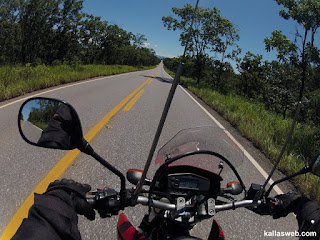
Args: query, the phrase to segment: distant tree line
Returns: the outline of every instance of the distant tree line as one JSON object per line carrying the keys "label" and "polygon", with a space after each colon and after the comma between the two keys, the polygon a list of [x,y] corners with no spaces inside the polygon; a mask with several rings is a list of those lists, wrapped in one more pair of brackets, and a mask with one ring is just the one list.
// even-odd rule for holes
{"label": "distant tree line", "polygon": [[[235,73],[230,63],[224,62],[222,69],[222,74],[220,73],[222,64],[217,59],[211,58],[207,58],[202,74],[201,82],[207,86],[212,88],[224,94],[235,94],[243,96],[251,101],[256,101],[264,103],[265,107],[270,110],[282,115],[284,118],[293,116],[294,114],[301,86],[301,71],[298,67],[276,61],[263,61],[262,55],[256,55],[248,51],[242,60],[238,64],[238,73]],[[306,81],[303,100],[304,106],[300,115],[302,120],[306,121],[310,120],[320,127],[320,65],[308,67],[308,81]],[[196,59],[190,56],[186,58],[183,75],[187,77],[196,78],[197,73],[195,69]],[[168,58],[164,60],[165,66],[174,71],[176,71],[181,58]],[[221,74],[221,85],[217,85],[216,79],[218,78],[218,74]]]}
{"label": "distant tree line", "polygon": [[43,129],[47,126],[50,121],[59,108],[60,104],[59,102],[50,101],[44,100],[38,100],[38,106],[36,107],[32,107],[27,120],[33,124]]}
{"label": "distant tree line", "polygon": [[[233,46],[239,38],[236,28],[230,23],[217,15],[220,12],[215,9],[199,9],[214,17],[217,21],[213,21],[209,32],[216,33],[214,40],[210,40],[211,51],[215,53],[223,53],[221,58],[203,52],[201,74],[199,74],[198,61],[195,51],[189,51],[185,62],[184,75],[188,77],[197,78],[198,85],[201,82],[218,91],[225,94],[229,93],[241,95],[252,101],[262,102],[266,108],[280,114],[285,118],[293,116],[298,100],[303,101],[303,107],[301,115],[301,121],[311,121],[320,127],[320,53],[316,43],[317,31],[320,26],[320,2],[316,0],[276,0],[284,9],[280,11],[280,16],[287,20],[292,18],[297,24],[296,33],[293,40],[288,39],[280,30],[275,30],[264,40],[266,51],[276,50],[278,61],[264,61],[262,55],[257,55],[251,52],[247,52],[242,59],[237,57],[240,52],[239,48],[235,49],[229,53],[229,59],[237,60],[237,74],[229,63],[223,60],[226,50]],[[200,36],[195,34],[201,32],[197,27],[203,25],[208,29],[207,24],[204,20],[198,19],[202,24],[196,22],[191,33],[196,32],[188,39],[194,43],[208,36],[205,32]],[[182,9],[173,8],[173,12],[190,24],[192,11],[182,17],[180,13],[192,7],[187,5]],[[177,68],[180,58],[164,59],[165,65],[173,71]],[[172,24],[180,22],[172,17],[166,17],[162,19],[169,29],[179,29],[180,24],[174,28]],[[181,44],[185,45],[185,37],[188,33],[187,28],[182,29]],[[184,26],[191,26],[184,23]]]}
{"label": "distant tree line", "polygon": [[155,51],[143,47],[143,43],[147,40],[143,34],[135,34],[128,32],[116,25],[111,25],[106,21],[102,21],[101,17],[97,17],[83,12],[83,0],[2,0],[0,3],[0,65],[24,64],[29,63],[36,65],[41,64],[60,64],[64,63],[101,64],[150,65],[158,64],[159,60],[155,55]]}

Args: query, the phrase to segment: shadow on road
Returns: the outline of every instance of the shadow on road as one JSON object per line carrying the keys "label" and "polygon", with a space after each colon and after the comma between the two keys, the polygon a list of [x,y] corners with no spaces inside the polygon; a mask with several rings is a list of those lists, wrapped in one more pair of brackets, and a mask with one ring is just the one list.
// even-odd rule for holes
{"label": "shadow on road", "polygon": [[146,77],[158,80],[159,81],[167,83],[172,83],[173,81],[173,79],[169,78],[159,77],[155,77],[143,75],[141,76]]}

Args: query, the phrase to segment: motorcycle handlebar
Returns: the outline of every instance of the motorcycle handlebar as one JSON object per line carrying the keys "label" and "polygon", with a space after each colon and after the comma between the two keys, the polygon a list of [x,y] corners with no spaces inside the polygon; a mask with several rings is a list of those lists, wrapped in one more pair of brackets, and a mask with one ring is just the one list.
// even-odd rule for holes
{"label": "motorcycle handlebar", "polygon": [[[126,201],[131,203],[127,205],[129,206],[134,206],[138,204],[140,204],[157,208],[164,210],[174,210],[178,209],[176,204],[168,203],[157,200],[151,199],[147,197],[141,196],[136,197],[138,198],[132,198],[128,201]],[[229,210],[238,208],[243,207],[253,207],[258,206],[263,203],[262,202],[261,200],[256,201],[254,200],[240,200],[242,201],[238,201],[230,203],[219,205],[215,205],[215,210],[216,212]],[[101,205],[105,208],[111,207],[110,204],[110,198],[112,199],[114,204],[112,204],[114,208],[112,210],[116,212],[117,212],[115,208],[119,205],[115,203],[119,201],[119,200],[120,199],[116,200],[117,199],[114,194],[112,194],[108,196],[108,194],[99,194],[100,199],[104,199],[104,203],[109,203]],[[93,197],[93,193],[87,195],[87,200],[90,205],[95,208],[99,210],[98,208],[99,204],[97,204],[97,198]],[[116,191],[112,192],[115,193]],[[107,210],[108,212],[108,209],[104,209]],[[188,205],[185,206],[188,207]]]}
{"label": "motorcycle handlebar", "polygon": [[[244,207],[253,207],[258,206],[263,202],[260,200],[256,201],[252,200],[241,200],[243,201],[239,201],[231,203],[220,205],[215,205],[215,209],[218,213],[218,211],[223,211],[237,208]],[[176,205],[174,204],[167,203],[152,199],[150,200],[146,197],[139,196],[137,200],[137,203],[139,203],[143,205],[146,205],[154,207],[165,210],[174,210],[176,209]]]}
{"label": "motorcycle handlebar", "polygon": [[216,204],[215,209],[218,213],[218,211],[223,211],[237,208],[244,207],[253,207],[258,206],[263,202],[260,200],[256,201],[252,200],[241,200],[243,201],[239,201],[226,204],[221,205],[217,205]]}
{"label": "motorcycle handlebar", "polygon": [[150,199],[146,197],[140,196],[139,195],[136,201],[138,205],[139,204],[140,204],[149,206],[157,208],[164,210],[174,210],[176,209],[176,205],[174,204],[167,203],[156,200]]}

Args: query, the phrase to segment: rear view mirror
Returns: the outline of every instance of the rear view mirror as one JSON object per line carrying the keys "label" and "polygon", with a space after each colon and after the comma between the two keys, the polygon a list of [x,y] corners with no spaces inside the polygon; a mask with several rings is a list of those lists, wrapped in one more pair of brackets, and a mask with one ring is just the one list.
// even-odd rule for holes
{"label": "rear view mirror", "polygon": [[126,174],[127,176],[127,180],[131,183],[135,185],[138,183],[142,176],[143,171],[139,169],[129,169]]}
{"label": "rear view mirror", "polygon": [[70,104],[54,99],[38,97],[36,98],[32,98],[23,103],[20,109],[18,117],[18,124],[20,133],[25,141],[33,145],[48,148],[67,150],[78,148],[81,144],[83,138],[81,124],[78,116],[75,110]]}
{"label": "rear view mirror", "polygon": [[312,170],[311,172],[315,175],[320,177],[320,152],[315,158],[315,159],[312,166]]}
{"label": "rear view mirror", "polygon": [[[127,180],[131,183],[135,185],[137,185],[140,180],[142,176],[143,170],[137,169],[129,169],[126,174],[127,176]],[[146,178],[143,184],[144,185],[148,185],[150,186],[152,182],[151,180]]]}
{"label": "rear view mirror", "polygon": [[265,196],[268,197],[272,189],[275,185],[292,178],[303,174],[310,173],[310,172],[319,177],[320,177],[320,153],[318,153],[315,157],[311,162],[311,163],[307,165],[299,171],[298,172],[291,175],[283,178],[272,183],[270,187],[266,193]]}

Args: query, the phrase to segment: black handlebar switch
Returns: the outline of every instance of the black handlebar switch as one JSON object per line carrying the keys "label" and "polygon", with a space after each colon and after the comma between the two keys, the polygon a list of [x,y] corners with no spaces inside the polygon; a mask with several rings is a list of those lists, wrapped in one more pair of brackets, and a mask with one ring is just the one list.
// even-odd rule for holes
{"label": "black handlebar switch", "polygon": [[258,184],[252,183],[249,190],[248,190],[246,199],[251,200],[253,200],[257,192],[258,192],[262,189],[262,185]]}

